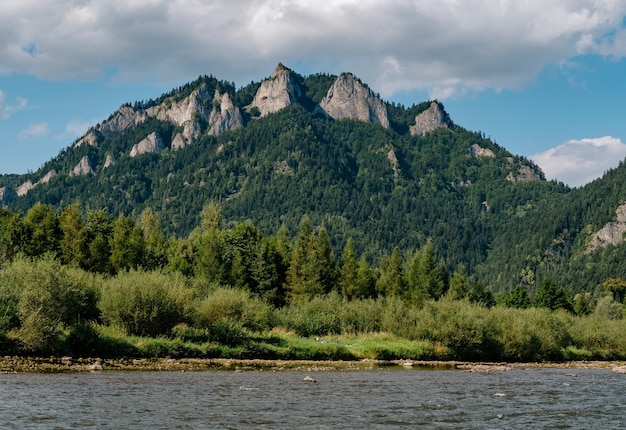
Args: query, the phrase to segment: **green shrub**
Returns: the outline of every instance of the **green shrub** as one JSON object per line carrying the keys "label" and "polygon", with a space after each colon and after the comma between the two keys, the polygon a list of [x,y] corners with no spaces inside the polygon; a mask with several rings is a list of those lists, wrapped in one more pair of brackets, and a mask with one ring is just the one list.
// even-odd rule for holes
{"label": "green shrub", "polygon": [[273,324],[273,316],[271,306],[257,298],[251,297],[248,292],[240,289],[218,287],[207,294],[207,296],[196,304],[194,320],[197,327],[209,329],[211,331],[214,325],[223,322],[235,322],[248,329],[255,331],[260,331],[271,329]]}
{"label": "green shrub", "polygon": [[165,274],[158,272],[138,272],[133,271],[119,274],[115,277],[108,280],[103,284],[101,299],[99,305],[103,320],[108,323],[122,327],[131,335],[152,336],[169,335],[172,328],[179,323],[187,322],[190,318],[192,307],[192,291],[187,287],[183,277],[175,274]]}
{"label": "green shrub", "polygon": [[341,333],[351,333],[355,334],[380,332],[381,328],[381,315],[383,307],[381,300],[365,299],[361,299],[342,303],[340,316],[341,322]]}
{"label": "green shrub", "polygon": [[342,328],[340,315],[342,311],[341,308],[344,302],[337,294],[329,296],[317,297],[307,302],[294,303],[280,311],[280,323],[286,328],[295,331],[298,335],[306,337],[313,336],[323,336],[329,334],[340,334]]}
{"label": "green shrub", "polygon": [[244,328],[240,323],[232,321],[225,320],[214,323],[211,328],[209,337],[210,341],[224,345],[231,346],[238,346],[244,344],[248,337]]}
{"label": "green shrub", "polygon": [[14,329],[25,350],[40,353],[57,351],[60,341],[59,336],[64,328],[81,321],[98,319],[97,300],[97,279],[80,270],[67,268],[49,255],[37,260],[16,259],[0,271],[0,296],[4,299],[0,309],[0,323],[3,329]]}
{"label": "green shrub", "polygon": [[100,336],[98,331],[91,322],[82,322],[73,325],[70,329],[65,341],[65,345],[73,355],[82,356],[93,356],[98,354],[100,347]]}
{"label": "green shrub", "polygon": [[209,331],[206,329],[191,327],[185,323],[181,323],[173,327],[171,331],[171,336],[185,342],[203,343],[209,341]]}

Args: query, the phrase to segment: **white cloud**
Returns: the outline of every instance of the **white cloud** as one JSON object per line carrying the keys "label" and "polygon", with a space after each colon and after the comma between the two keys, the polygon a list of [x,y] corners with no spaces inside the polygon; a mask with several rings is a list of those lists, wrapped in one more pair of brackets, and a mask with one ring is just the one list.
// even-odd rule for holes
{"label": "white cloud", "polygon": [[542,153],[536,154],[529,157],[542,168],[548,179],[556,179],[572,186],[581,186],[603,175],[607,170],[617,167],[618,163],[626,157],[626,144],[621,139],[609,136],[595,138],[587,138],[579,140],[572,140]]}
{"label": "white cloud", "polygon": [[0,4],[0,74],[25,73],[48,79],[94,78],[110,70],[119,70],[119,79],[150,78],[181,81],[207,72],[243,84],[264,74],[268,75],[278,61],[311,71],[352,71],[385,96],[404,90],[428,90],[431,95],[442,98],[487,88],[517,88],[531,80],[544,68],[587,53],[616,57],[626,56],[626,34],[623,23],[626,13],[626,2],[611,0],[470,0],[359,0],[236,0],[22,0]]}
{"label": "white cloud", "polygon": [[39,123],[30,125],[25,129],[18,133],[18,137],[21,139],[27,139],[33,137],[37,137],[45,135],[49,132],[48,122],[43,122]]}
{"label": "white cloud", "polygon": [[27,104],[27,99],[20,97],[17,98],[17,104],[10,105],[5,101],[6,97],[4,93],[0,89],[0,118],[6,119],[10,117],[14,113],[19,110],[23,109]]}

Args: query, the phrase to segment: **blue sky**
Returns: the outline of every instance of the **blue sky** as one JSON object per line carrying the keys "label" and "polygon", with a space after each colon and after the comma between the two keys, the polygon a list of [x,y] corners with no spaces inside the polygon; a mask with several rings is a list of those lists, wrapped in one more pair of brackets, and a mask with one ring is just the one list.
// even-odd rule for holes
{"label": "blue sky", "polygon": [[123,103],[154,98],[205,73],[243,85],[268,77],[279,60],[301,74],[352,71],[384,98],[408,105],[436,97],[443,103],[454,121],[467,129],[481,131],[511,152],[530,157],[551,177],[577,187],[588,182],[626,158],[626,116],[623,104],[626,97],[626,0],[406,0],[341,0],[320,2],[311,0],[72,0],[23,0],[0,2],[0,173],[23,173],[35,170],[83,134],[88,127],[104,120]]}

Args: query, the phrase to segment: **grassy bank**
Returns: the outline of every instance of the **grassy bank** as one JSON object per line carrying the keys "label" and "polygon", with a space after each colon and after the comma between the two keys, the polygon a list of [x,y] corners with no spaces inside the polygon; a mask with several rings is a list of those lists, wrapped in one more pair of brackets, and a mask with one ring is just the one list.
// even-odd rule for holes
{"label": "grassy bank", "polygon": [[0,356],[56,356],[115,358],[162,358],[300,360],[441,360],[511,362],[560,362],[576,360],[626,360],[626,322],[618,312],[599,312],[578,316],[565,311],[542,308],[519,309],[500,306],[487,307],[467,300],[448,297],[416,303],[396,296],[347,300],[334,292],[277,307],[241,288],[230,288],[174,274],[133,272],[123,273],[111,278],[103,278],[65,267],[53,260],[31,261],[20,260],[0,269]]}

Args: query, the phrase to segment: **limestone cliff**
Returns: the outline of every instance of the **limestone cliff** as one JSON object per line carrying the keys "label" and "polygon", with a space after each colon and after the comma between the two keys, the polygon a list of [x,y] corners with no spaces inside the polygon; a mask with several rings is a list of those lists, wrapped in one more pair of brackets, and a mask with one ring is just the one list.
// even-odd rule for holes
{"label": "limestone cliff", "polygon": [[626,202],[616,209],[616,218],[614,222],[610,222],[598,231],[592,235],[590,242],[587,248],[588,253],[589,252],[599,248],[604,248],[610,245],[618,245],[624,241],[624,233],[626,233]]}
{"label": "limestone cliff", "polygon": [[83,146],[81,145],[86,145],[94,147],[98,146],[97,145],[97,136],[94,130],[90,130],[87,134],[80,139],[74,144],[74,148],[77,148]]}
{"label": "limestone cliff", "polygon": [[84,176],[95,173],[89,162],[89,158],[86,154],[75,167],[69,172],[69,176]]}
{"label": "limestone cliff", "polygon": [[495,153],[491,150],[487,148],[484,148],[477,144],[474,144],[470,147],[469,152],[472,157],[479,158],[495,158]]}
{"label": "limestone cliff", "polygon": [[445,121],[446,116],[441,105],[433,101],[429,108],[419,114],[415,118],[415,124],[409,127],[410,136],[423,135],[428,132],[433,131],[439,128],[447,128],[447,125]]}
{"label": "limestone cliff", "polygon": [[141,111],[136,111],[131,107],[127,105],[124,105],[117,110],[110,119],[101,124],[98,129],[101,132],[106,136],[111,136],[118,135],[144,121],[145,121],[146,117],[145,113]]}
{"label": "limestone cliff", "polygon": [[26,195],[27,193],[35,187],[31,180],[27,180],[27,181],[23,183],[16,189],[16,193],[18,197]]}
{"label": "limestone cliff", "polygon": [[302,90],[297,82],[296,75],[289,69],[279,63],[269,79],[262,82],[249,108],[258,108],[261,118],[271,113],[279,111],[285,108],[302,97]]}
{"label": "limestone cliff", "polygon": [[163,139],[155,132],[153,132],[145,138],[138,143],[133,146],[129,154],[131,158],[135,157],[142,154],[149,153],[159,152],[164,149]]}
{"label": "limestone cliff", "polygon": [[320,103],[318,109],[337,120],[344,119],[353,119],[371,123],[377,123],[389,129],[389,121],[387,111],[385,105],[382,100],[350,73],[342,73],[336,80]]}
{"label": "limestone cliff", "polygon": [[50,180],[56,176],[57,174],[56,170],[53,169],[49,171],[35,184],[35,186],[43,184],[47,184]]}
{"label": "limestone cliff", "polygon": [[198,137],[202,130],[202,126],[208,123],[209,111],[208,107],[212,99],[212,95],[208,85],[204,83],[197,88],[187,97],[177,101],[174,97],[167,98],[161,105],[152,107],[146,110],[147,116],[170,122],[178,126],[184,127],[183,134],[183,138],[188,139],[192,139]]}
{"label": "limestone cliff", "polygon": [[114,157],[110,154],[108,155],[107,155],[103,168],[105,169],[115,164],[115,162]]}
{"label": "limestone cliff", "polygon": [[173,150],[177,150],[183,148],[187,145],[188,142],[184,139],[181,133],[177,133],[172,140],[171,145],[171,149]]}
{"label": "limestone cliff", "polygon": [[221,94],[217,89],[213,99],[213,108],[210,114],[208,122],[210,127],[208,133],[210,135],[216,136],[228,131],[240,128],[244,126],[243,118],[240,109],[233,104],[228,93]]}
{"label": "limestone cliff", "polygon": [[537,181],[541,180],[541,176],[534,170],[531,167],[523,165],[518,168],[516,172],[511,172],[507,175],[506,179],[511,182],[515,183],[524,182],[528,182]]}

